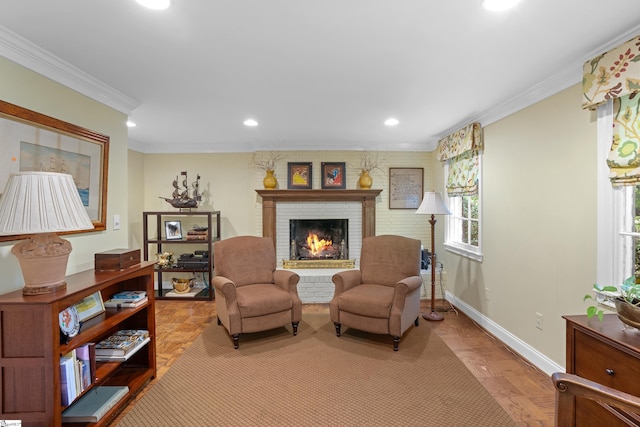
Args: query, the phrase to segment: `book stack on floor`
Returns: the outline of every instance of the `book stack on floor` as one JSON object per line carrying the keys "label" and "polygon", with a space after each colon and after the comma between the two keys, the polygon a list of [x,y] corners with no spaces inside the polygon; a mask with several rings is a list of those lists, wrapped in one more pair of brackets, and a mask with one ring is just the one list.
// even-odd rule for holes
{"label": "book stack on floor", "polygon": [[110,299],[104,302],[104,306],[110,308],[132,308],[140,306],[148,301],[148,297],[145,291],[123,291],[113,295]]}
{"label": "book stack on floor", "polygon": [[71,406],[62,412],[62,421],[66,423],[73,423],[77,422],[88,423],[96,423],[107,414],[109,410],[115,406],[119,401],[125,397],[129,391],[128,386],[99,386],[90,390],[76,402]]}
{"label": "book stack on floor", "polygon": [[95,377],[96,367],[95,344],[88,343],[60,357],[61,402],[63,406],[68,406],[88,387],[92,384]]}
{"label": "book stack on floor", "polygon": [[114,361],[126,361],[141,348],[150,341],[148,330],[141,330],[133,329],[131,330],[121,330],[101,341],[95,345],[95,357],[97,361],[105,362]]}

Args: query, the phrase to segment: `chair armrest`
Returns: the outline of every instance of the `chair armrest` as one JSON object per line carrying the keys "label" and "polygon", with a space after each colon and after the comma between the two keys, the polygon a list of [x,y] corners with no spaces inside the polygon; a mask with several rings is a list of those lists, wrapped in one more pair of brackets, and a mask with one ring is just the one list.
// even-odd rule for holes
{"label": "chair armrest", "polygon": [[212,283],[216,292],[222,293],[227,301],[235,301],[236,297],[236,287],[233,281],[223,276],[214,276]]}
{"label": "chair armrest", "polygon": [[573,426],[575,421],[574,416],[574,403],[576,397],[586,398],[597,402],[603,405],[609,405],[615,407],[611,413],[629,425],[637,425],[640,412],[640,398],[592,381],[576,375],[558,372],[551,375],[556,391],[556,426],[561,427]]}
{"label": "chair armrest", "polygon": [[288,292],[292,291],[292,290],[297,292],[297,285],[300,278],[298,274],[294,272],[289,270],[284,270],[278,269],[273,272],[273,276],[274,284],[280,287],[284,290]]}
{"label": "chair armrest", "polygon": [[398,285],[405,289],[406,289],[405,295],[419,288],[422,284],[422,277],[418,276],[412,276],[404,279],[398,282]]}
{"label": "chair armrest", "polygon": [[[394,300],[392,308],[392,311],[400,313],[404,310],[405,305],[407,296],[418,289],[422,283],[422,278],[419,276],[410,276],[396,283],[395,289]],[[419,298],[419,296],[415,298]]]}
{"label": "chair armrest", "polygon": [[341,272],[337,273],[332,276],[332,280],[335,286],[335,290],[334,295],[338,295],[348,290],[349,289],[361,284],[361,270],[348,270]]}

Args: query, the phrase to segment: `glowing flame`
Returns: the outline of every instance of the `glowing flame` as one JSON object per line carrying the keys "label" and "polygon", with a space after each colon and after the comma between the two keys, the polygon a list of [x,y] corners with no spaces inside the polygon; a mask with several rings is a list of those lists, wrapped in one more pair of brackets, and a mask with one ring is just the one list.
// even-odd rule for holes
{"label": "glowing flame", "polygon": [[317,235],[313,233],[309,233],[307,240],[307,244],[310,251],[313,256],[317,255],[326,249],[332,247],[332,240],[318,239]]}

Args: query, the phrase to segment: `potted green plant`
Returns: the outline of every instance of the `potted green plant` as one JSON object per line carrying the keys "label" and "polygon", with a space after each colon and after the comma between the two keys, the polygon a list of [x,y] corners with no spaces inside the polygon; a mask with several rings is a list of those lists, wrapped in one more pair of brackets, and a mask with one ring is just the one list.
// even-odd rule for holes
{"label": "potted green plant", "polygon": [[[598,292],[613,292],[619,294],[614,300],[616,310],[620,320],[629,325],[640,328],[640,284],[637,284],[635,276],[631,276],[624,281],[619,291],[615,286],[602,286],[594,283],[594,289]],[[587,306],[587,314],[588,318],[592,318],[596,314],[601,322],[603,319],[604,311],[596,305]],[[589,293],[583,297],[583,302],[593,298]]]}

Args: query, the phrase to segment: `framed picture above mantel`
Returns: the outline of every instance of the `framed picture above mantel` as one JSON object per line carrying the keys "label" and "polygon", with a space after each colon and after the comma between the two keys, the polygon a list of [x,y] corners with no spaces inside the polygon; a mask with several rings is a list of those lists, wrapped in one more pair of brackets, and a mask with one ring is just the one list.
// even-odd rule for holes
{"label": "framed picture above mantel", "polygon": [[[10,174],[23,171],[41,171],[67,173],[73,176],[81,199],[95,229],[80,232],[102,231],[106,229],[109,137],[81,127],[4,101],[0,101],[0,193],[4,190]],[[26,236],[0,236],[0,241],[10,241],[27,237]]]}
{"label": "framed picture above mantel", "polygon": [[288,189],[312,189],[312,162],[288,162]]}

